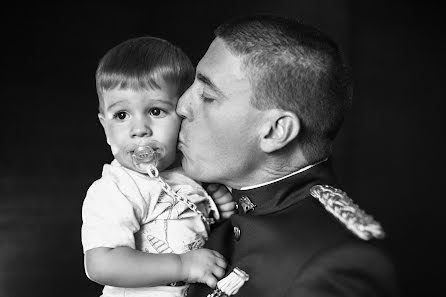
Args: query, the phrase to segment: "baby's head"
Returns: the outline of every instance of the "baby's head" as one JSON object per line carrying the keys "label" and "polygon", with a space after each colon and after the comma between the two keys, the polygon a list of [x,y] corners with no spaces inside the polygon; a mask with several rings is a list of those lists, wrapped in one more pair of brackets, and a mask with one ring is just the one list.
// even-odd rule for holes
{"label": "baby's head", "polygon": [[194,67],[189,59],[181,49],[162,39],[151,37],[142,37],[128,40],[110,49],[100,61],[96,73],[96,84],[99,101],[99,119],[104,129],[108,143],[116,160],[125,167],[137,171],[132,161],[132,156],[136,147],[143,145],[149,145],[157,150],[160,156],[157,168],[161,171],[172,165],[176,159],[177,141],[181,120],[175,111],[178,99],[193,82],[195,73]]}

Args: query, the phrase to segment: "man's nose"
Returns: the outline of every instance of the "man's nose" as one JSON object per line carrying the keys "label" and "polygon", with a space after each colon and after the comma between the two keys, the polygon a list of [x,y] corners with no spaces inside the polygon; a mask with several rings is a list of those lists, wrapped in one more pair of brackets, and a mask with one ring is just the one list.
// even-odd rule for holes
{"label": "man's nose", "polygon": [[185,93],[181,96],[177,104],[176,113],[184,119],[192,119],[192,108],[191,108],[193,92],[193,84]]}
{"label": "man's nose", "polygon": [[132,121],[132,125],[130,133],[131,133],[131,137],[145,137],[150,136],[152,135],[152,131],[150,125],[150,120],[144,117],[135,117]]}

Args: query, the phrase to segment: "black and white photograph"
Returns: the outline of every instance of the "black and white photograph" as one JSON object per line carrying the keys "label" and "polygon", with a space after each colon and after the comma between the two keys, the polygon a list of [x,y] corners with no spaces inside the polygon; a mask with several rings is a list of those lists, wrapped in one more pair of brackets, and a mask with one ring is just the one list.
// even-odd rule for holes
{"label": "black and white photograph", "polygon": [[1,96],[6,117],[0,131],[0,297],[180,297],[348,297],[436,296],[442,292],[444,213],[441,188],[445,176],[445,136],[444,55],[446,48],[441,10],[433,4],[410,1],[292,0],[199,1],[70,2],[12,3],[1,8],[2,79]]}

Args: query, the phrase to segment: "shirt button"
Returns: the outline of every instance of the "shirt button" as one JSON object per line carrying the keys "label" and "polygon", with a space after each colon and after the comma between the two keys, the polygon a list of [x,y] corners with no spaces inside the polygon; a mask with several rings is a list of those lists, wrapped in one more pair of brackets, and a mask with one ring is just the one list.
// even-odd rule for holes
{"label": "shirt button", "polygon": [[239,240],[241,235],[241,231],[239,227],[235,226],[233,229],[233,231],[234,239],[238,241]]}

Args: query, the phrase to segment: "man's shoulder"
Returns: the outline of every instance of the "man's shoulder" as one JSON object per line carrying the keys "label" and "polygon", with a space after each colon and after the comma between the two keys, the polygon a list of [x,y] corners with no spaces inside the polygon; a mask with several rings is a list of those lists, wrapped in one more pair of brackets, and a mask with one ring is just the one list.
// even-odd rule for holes
{"label": "man's shoulder", "polygon": [[[303,199],[299,199],[296,203],[282,210],[272,214],[259,216],[252,216],[248,215],[236,216],[232,219],[234,226],[238,226],[242,230],[242,234],[244,230],[252,240],[262,245],[269,245],[275,249],[279,249],[284,253],[289,253],[290,257],[296,257],[303,261],[308,258],[312,257],[316,254],[329,249],[335,246],[347,244],[354,246],[356,243],[359,248],[364,247],[374,249],[376,240],[371,237],[366,240],[353,231],[357,228],[367,227],[365,223],[361,219],[366,218],[365,212],[360,211],[349,204],[342,206],[337,205],[332,207],[325,205],[309,191]],[[336,216],[346,217],[350,215],[350,221],[343,221]]]}
{"label": "man's shoulder", "polygon": [[[377,239],[365,240],[358,237],[330,213],[313,197],[309,196],[281,213],[274,214],[269,217],[259,217],[257,223],[249,222],[249,232],[255,232],[259,234],[251,245],[251,251],[239,251],[252,255],[244,261],[239,261],[240,265],[253,275],[251,282],[258,284],[270,279],[272,283],[281,283],[281,292],[286,296],[305,295],[310,292],[321,290],[328,284],[323,281],[330,278],[341,287],[339,291],[341,295],[348,291],[348,286],[357,284],[367,290],[374,292],[372,287],[373,283],[380,284],[386,292],[395,292],[395,275],[393,263],[386,251],[381,245],[381,241]],[[257,261],[261,261],[261,266],[254,265]],[[252,289],[250,284],[247,288],[248,292]],[[312,286],[309,292],[304,290]],[[388,297],[396,294],[390,293]]]}
{"label": "man's shoulder", "polygon": [[[318,184],[311,187],[304,193],[305,199],[297,199],[296,203],[285,209],[276,215],[278,224],[291,224],[293,229],[310,242],[313,240],[327,242],[330,246],[330,242],[338,242],[341,240],[346,240],[367,241],[373,239],[380,239],[384,238],[385,234],[379,222],[372,216],[358,206],[346,193],[339,189],[328,185],[322,185]],[[288,232],[285,228],[282,232]]]}

